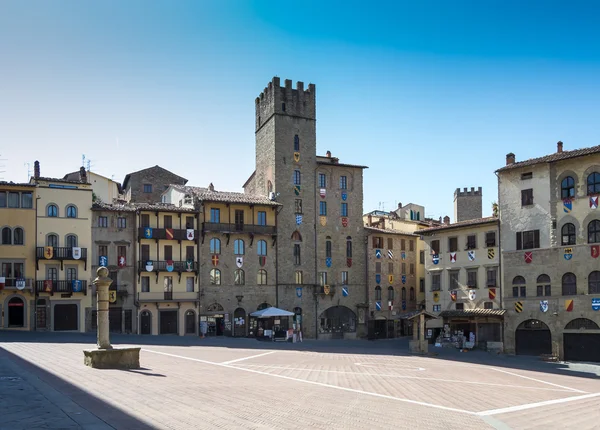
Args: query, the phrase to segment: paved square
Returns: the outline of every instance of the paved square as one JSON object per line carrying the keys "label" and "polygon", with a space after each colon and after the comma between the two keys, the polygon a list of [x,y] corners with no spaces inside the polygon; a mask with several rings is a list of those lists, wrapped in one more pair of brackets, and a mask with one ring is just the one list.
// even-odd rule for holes
{"label": "paved square", "polygon": [[[41,342],[34,340],[3,343],[2,348],[63,381],[56,389],[114,428],[250,428],[254,429],[279,428],[452,428],[597,428],[600,418],[600,380],[573,371],[557,372],[557,365],[530,360],[526,362],[501,359],[482,353],[455,354],[435,357],[411,356],[400,351],[397,342],[382,348],[366,341],[349,344],[311,342],[296,346],[256,342],[248,339],[204,342],[194,339],[182,344],[172,338],[164,340],[171,345],[162,345],[153,337],[151,344],[142,344],[141,362],[144,369],[137,371],[96,370],[84,367],[82,349],[89,347],[88,338],[79,337],[81,343]],[[126,337],[128,346],[145,342],[144,338]],[[96,404],[92,397],[97,397],[110,406]],[[337,352],[341,344],[345,352]],[[329,344],[334,352],[327,352]]]}

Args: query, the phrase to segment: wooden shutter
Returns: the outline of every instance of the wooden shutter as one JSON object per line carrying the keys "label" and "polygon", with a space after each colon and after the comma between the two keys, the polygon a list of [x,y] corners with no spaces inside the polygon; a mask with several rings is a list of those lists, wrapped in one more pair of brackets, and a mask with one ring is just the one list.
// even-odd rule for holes
{"label": "wooden shutter", "polygon": [[534,248],[540,248],[540,243],[539,230],[534,230]]}
{"label": "wooden shutter", "polygon": [[516,249],[519,250],[523,249],[522,246],[522,232],[517,232],[516,235]]}

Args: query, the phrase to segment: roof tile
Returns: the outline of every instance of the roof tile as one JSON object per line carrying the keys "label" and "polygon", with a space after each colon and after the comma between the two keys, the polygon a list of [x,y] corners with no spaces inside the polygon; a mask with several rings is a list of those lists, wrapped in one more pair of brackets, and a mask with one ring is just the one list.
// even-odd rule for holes
{"label": "roof tile", "polygon": [[600,145],[592,147],[554,153],[542,157],[534,158],[510,164],[496,170],[496,172],[500,172],[512,169],[546,163],[550,163],[573,158],[599,153],[600,153]]}

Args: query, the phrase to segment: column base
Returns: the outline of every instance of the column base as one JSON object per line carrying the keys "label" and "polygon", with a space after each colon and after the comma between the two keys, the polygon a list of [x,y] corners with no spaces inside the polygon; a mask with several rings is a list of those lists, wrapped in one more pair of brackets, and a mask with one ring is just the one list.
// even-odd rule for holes
{"label": "column base", "polygon": [[84,350],[84,364],[89,367],[101,369],[140,369],[140,363],[139,356],[141,348],[137,347],[138,348],[120,348],[104,349]]}

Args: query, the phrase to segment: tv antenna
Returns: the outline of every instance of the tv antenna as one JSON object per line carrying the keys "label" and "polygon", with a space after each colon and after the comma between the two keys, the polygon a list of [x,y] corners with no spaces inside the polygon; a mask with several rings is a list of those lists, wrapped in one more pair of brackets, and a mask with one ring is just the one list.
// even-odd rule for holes
{"label": "tv antenna", "polygon": [[23,165],[27,167],[27,180],[29,181],[32,175],[31,174],[31,163],[27,162]]}
{"label": "tv antenna", "polygon": [[[8,160],[6,159],[0,159],[0,169],[0,174],[2,174],[6,172],[4,169],[6,166],[3,164],[1,162],[6,161]],[[2,176],[0,176],[0,180],[2,180],[5,178]]]}

